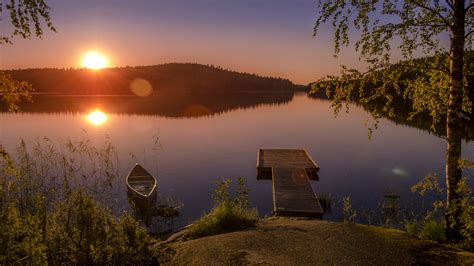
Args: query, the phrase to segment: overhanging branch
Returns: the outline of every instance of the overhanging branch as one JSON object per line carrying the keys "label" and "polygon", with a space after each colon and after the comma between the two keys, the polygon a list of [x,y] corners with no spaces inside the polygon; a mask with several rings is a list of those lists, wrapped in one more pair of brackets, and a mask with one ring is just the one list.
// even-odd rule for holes
{"label": "overhanging branch", "polygon": [[439,17],[445,24],[447,26],[451,28],[452,26],[450,22],[448,21],[446,17],[442,15],[439,11],[420,2],[411,0],[413,1],[410,1],[417,6],[428,11],[429,11]]}

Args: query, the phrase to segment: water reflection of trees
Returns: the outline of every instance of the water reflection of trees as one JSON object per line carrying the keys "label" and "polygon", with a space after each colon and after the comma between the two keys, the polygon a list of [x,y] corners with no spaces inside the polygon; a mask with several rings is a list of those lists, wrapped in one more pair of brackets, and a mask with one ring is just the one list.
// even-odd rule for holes
{"label": "water reflection of trees", "polygon": [[[304,86],[296,85],[287,79],[261,76],[249,73],[241,73],[210,65],[184,63],[171,63],[162,65],[112,68],[93,71],[85,69],[57,69],[51,68],[16,70],[7,71],[13,78],[31,83],[35,91],[32,104],[23,104],[22,111],[55,113],[60,112],[88,112],[92,108],[99,108],[106,112],[113,113],[152,114],[174,117],[195,117],[220,113],[236,109],[256,107],[261,104],[277,104],[289,102],[292,98],[292,92],[304,90]],[[46,94],[55,96],[44,97]]]}
{"label": "water reflection of trees", "polygon": [[[383,104],[375,102],[371,102],[366,104],[361,105],[365,110],[374,113],[380,114],[384,117],[396,123],[413,127],[432,133],[438,136],[446,137],[446,130],[445,123],[442,122],[435,124],[433,129],[432,118],[427,114],[423,113],[416,115],[408,121],[407,119],[410,115],[411,110],[411,106],[406,105],[400,105],[395,114],[395,116],[391,117],[385,112],[383,110]],[[474,141],[474,123],[472,123],[472,119],[474,119],[472,116],[471,120],[464,119],[461,128],[461,133],[464,139],[468,141]],[[446,119],[445,117],[441,120],[443,121]]]}
{"label": "water reflection of trees", "polygon": [[[429,132],[438,136],[442,137],[446,136],[446,129],[444,121],[445,118],[441,119],[440,123],[435,124],[433,130],[432,123],[432,118],[426,113],[421,113],[414,116],[409,120],[410,114],[413,111],[411,103],[399,98],[395,98],[392,104],[397,107],[396,108],[395,116],[390,116],[384,109],[385,103],[378,101],[372,101],[364,104],[356,103],[358,105],[362,107],[366,111],[380,115],[385,118],[394,122],[397,124],[413,127]],[[474,141],[474,123],[471,121],[474,120],[474,114],[471,114],[470,120],[464,119],[462,126],[462,131],[463,139],[470,141]],[[324,91],[320,91],[310,97],[315,98],[328,100],[328,99]]]}
{"label": "water reflection of trees", "polygon": [[218,114],[238,109],[254,108],[264,104],[285,104],[289,102],[293,99],[293,92],[272,93],[258,92],[244,93],[238,92],[216,93],[209,94],[203,93],[169,93],[163,93],[147,97],[127,96],[58,96],[34,95],[32,103],[24,103],[21,107],[23,112],[38,113],[84,113],[92,110],[98,108],[107,113],[126,114],[135,114],[158,115],[172,117],[197,117]]}

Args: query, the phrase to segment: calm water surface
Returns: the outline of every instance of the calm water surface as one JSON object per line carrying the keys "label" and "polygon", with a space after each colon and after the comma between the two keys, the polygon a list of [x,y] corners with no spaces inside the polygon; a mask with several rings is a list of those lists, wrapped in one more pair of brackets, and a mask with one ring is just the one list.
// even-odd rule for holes
{"label": "calm water surface", "polygon": [[[337,204],[343,196],[351,195],[356,209],[375,209],[385,194],[394,193],[401,195],[402,202],[408,202],[414,198],[408,187],[428,173],[437,173],[443,176],[445,140],[418,129],[395,124],[387,120],[382,120],[379,128],[369,141],[365,122],[371,116],[362,109],[353,105],[350,113],[334,117],[329,101],[308,98],[305,94],[297,94],[278,104],[265,103],[243,108],[231,108],[211,115],[194,117],[164,116],[157,114],[108,114],[107,121],[100,125],[93,125],[87,118],[85,112],[96,107],[93,103],[85,107],[82,113],[0,113],[0,134],[1,144],[11,149],[23,139],[29,144],[44,136],[60,144],[69,138],[74,140],[86,137],[100,145],[107,137],[116,147],[119,153],[121,175],[124,177],[137,161],[158,177],[158,192],[162,195],[168,195],[184,205],[179,224],[185,224],[211,208],[212,204],[211,194],[218,179],[226,177],[244,177],[252,191],[250,195],[252,204],[258,208],[261,215],[270,214],[272,204],[271,181],[256,181],[256,158],[258,148],[305,148],[320,166],[320,181],[313,181],[313,187],[317,193],[331,193]],[[124,180],[116,180],[115,189],[116,200],[113,204],[126,205],[126,190]],[[474,145],[469,143],[464,146],[464,157],[474,159]],[[156,137],[159,136],[160,146],[159,151],[154,150]],[[101,107],[107,109],[107,104],[99,103]],[[198,109],[202,111],[205,106],[200,105]],[[337,211],[332,218],[338,218]]]}

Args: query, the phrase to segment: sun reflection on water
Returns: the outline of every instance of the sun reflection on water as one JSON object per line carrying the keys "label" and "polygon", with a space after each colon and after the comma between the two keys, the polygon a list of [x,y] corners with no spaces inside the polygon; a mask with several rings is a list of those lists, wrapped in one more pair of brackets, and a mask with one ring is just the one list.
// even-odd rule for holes
{"label": "sun reflection on water", "polygon": [[99,126],[103,124],[107,121],[108,117],[107,114],[106,114],[100,110],[94,110],[87,115],[87,121],[96,126]]}

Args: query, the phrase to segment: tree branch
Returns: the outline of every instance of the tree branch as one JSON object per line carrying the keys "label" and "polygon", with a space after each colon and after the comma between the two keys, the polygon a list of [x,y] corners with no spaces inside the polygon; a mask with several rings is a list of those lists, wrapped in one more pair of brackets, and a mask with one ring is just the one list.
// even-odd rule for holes
{"label": "tree branch", "polygon": [[421,66],[410,65],[402,64],[398,64],[398,66],[409,68],[424,70],[431,70],[438,71],[442,72],[446,74],[450,74],[450,72],[448,68],[442,67],[435,67]]}
{"label": "tree branch", "polygon": [[470,8],[471,9],[473,6],[474,8],[474,3],[469,4],[465,9],[465,12],[468,12]]}
{"label": "tree branch", "polygon": [[466,35],[465,33],[464,39],[468,38],[470,34],[474,33],[474,30],[469,31]]}
{"label": "tree branch", "polygon": [[413,26],[418,27],[430,27],[435,28],[444,27],[447,25],[443,24],[439,24],[433,23],[434,24],[426,23],[413,23]]}
{"label": "tree branch", "polygon": [[429,11],[438,16],[445,24],[447,26],[451,28],[453,26],[449,22],[438,10],[434,9],[431,7],[427,6],[422,3],[415,1],[411,1],[412,3],[421,8]]}
{"label": "tree branch", "polygon": [[453,10],[454,10],[454,6],[451,4],[450,0],[445,0],[445,1],[449,7]]}

